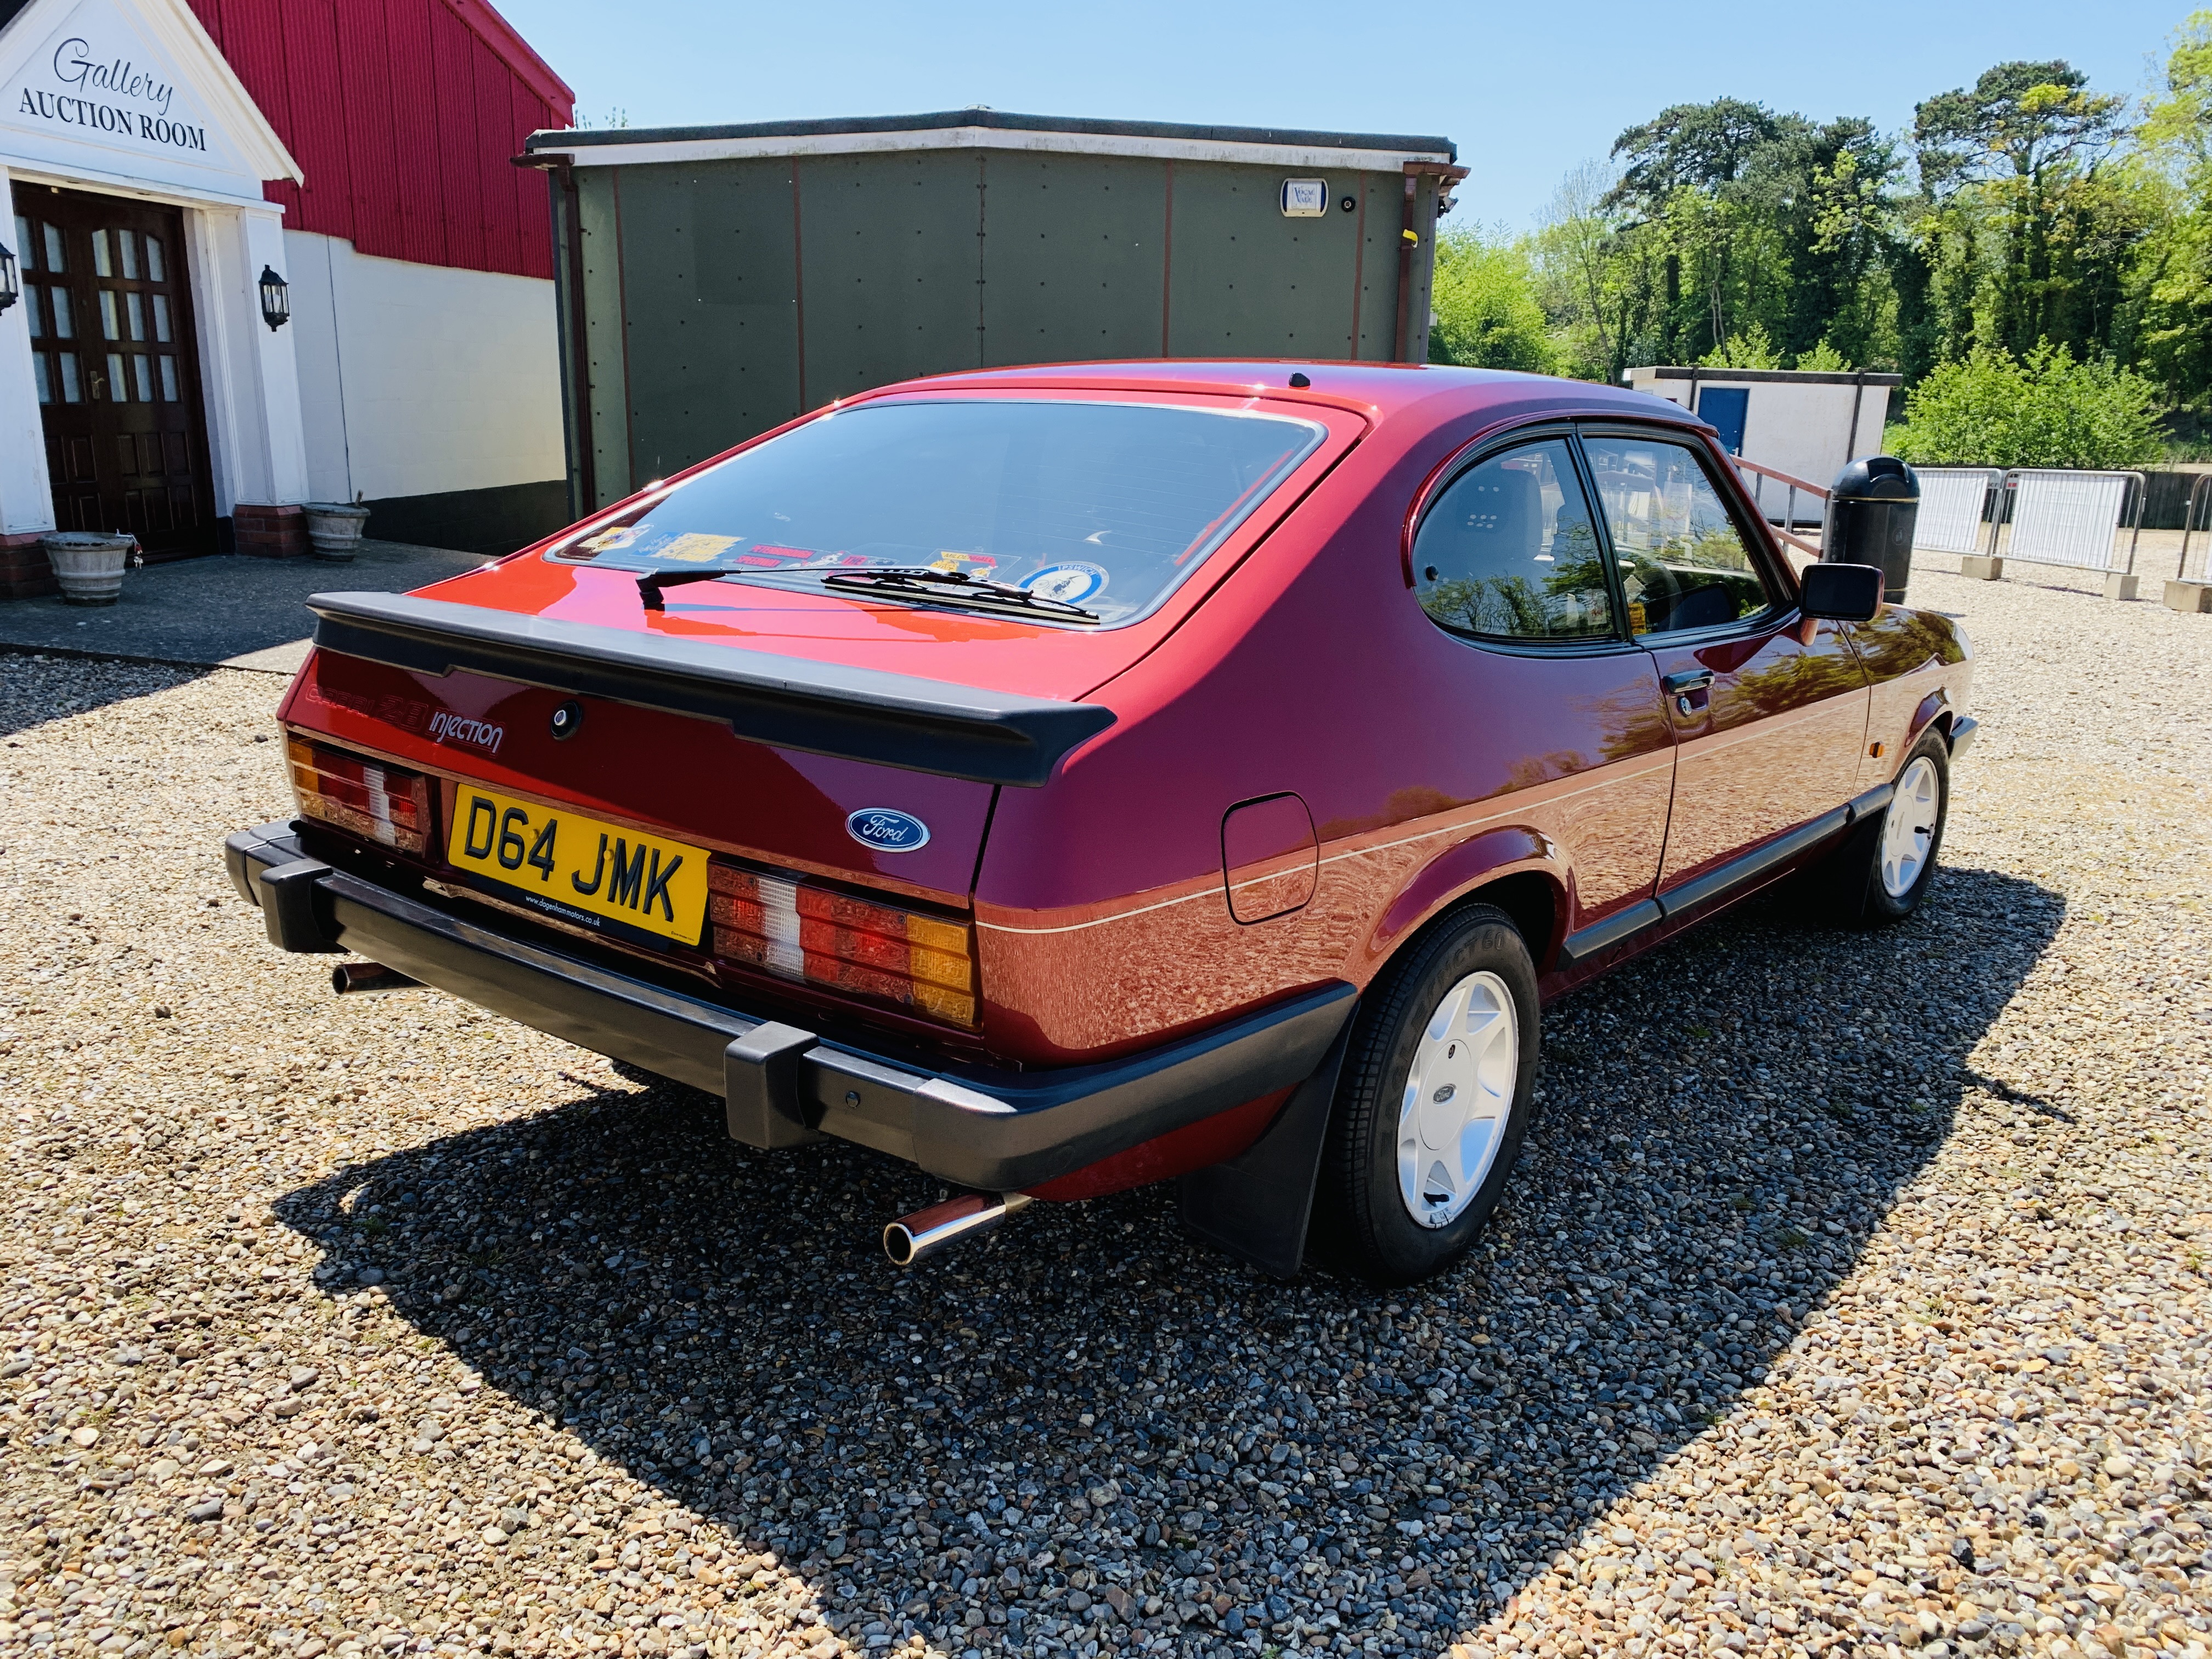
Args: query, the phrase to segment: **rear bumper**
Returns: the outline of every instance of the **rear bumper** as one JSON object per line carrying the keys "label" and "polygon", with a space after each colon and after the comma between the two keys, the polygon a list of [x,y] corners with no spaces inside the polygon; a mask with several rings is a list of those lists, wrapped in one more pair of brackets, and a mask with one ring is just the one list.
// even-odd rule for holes
{"label": "rear bumper", "polygon": [[1953,720],[1949,732],[1949,744],[1951,757],[1955,760],[1964,755],[1973,744],[1978,735],[1980,722],[1971,716],[1959,715]]}
{"label": "rear bumper", "polygon": [[649,982],[308,857],[289,823],[236,832],[225,841],[226,866],[240,895],[263,910],[271,943],[289,952],[349,951],[538,1030],[723,1097],[733,1139],[772,1147],[829,1133],[912,1162],[949,1182],[991,1192],[1030,1188],[1310,1077],[1350,1016],[1357,993],[1342,981],[1136,1056],[1093,1066],[1027,1073],[957,1064],[931,1070]]}

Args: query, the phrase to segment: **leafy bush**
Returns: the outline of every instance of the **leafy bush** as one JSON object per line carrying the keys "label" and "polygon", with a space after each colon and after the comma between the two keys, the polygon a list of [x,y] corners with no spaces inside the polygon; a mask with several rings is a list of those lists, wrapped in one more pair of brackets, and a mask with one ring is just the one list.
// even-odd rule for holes
{"label": "leafy bush", "polygon": [[2160,453],[2158,392],[2149,380],[2105,361],[2076,362],[2067,348],[2045,341],[2021,362],[2001,348],[1978,347],[1966,359],[1939,364],[1906,396],[1905,424],[1892,429],[1890,448],[1901,458],[1916,464],[2116,469],[2142,466]]}
{"label": "leafy bush", "polygon": [[1778,370],[1784,366],[1765,325],[1755,321],[1744,331],[1729,336],[1722,344],[1699,359],[1699,366],[1751,370]]}
{"label": "leafy bush", "polygon": [[1811,351],[1800,353],[1794,366],[1798,371],[1835,373],[1848,372],[1851,367],[1839,350],[1833,346],[1826,337],[1823,336]]}
{"label": "leafy bush", "polygon": [[1523,244],[1462,231],[1444,234],[1437,240],[1431,307],[1437,319],[1431,331],[1429,358],[1432,362],[1551,374],[1559,367],[1528,251]]}

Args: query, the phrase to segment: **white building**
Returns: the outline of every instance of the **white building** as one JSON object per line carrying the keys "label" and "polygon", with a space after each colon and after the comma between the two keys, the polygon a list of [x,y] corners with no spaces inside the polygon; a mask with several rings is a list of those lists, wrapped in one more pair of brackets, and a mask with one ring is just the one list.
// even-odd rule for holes
{"label": "white building", "polygon": [[54,528],[131,531],[153,560],[231,550],[281,555],[304,550],[299,502],[364,500],[373,535],[487,550],[516,546],[567,517],[550,232],[543,177],[507,165],[528,131],[571,119],[573,95],[483,0],[289,0],[281,8],[202,0],[0,0],[0,179],[12,202],[0,238],[18,264],[20,296],[0,314],[0,597],[52,590],[38,536]]}
{"label": "white building", "polygon": [[[1666,398],[1702,416],[1719,431],[1723,447],[1747,460],[1826,489],[1848,461],[1881,452],[1890,397],[1902,378],[1894,373],[1746,370],[1700,367],[1666,366],[1631,368],[1625,378],[1630,387]],[[1760,495],[1770,517],[1780,520],[1785,494],[1770,484]],[[1799,522],[1819,522],[1821,503],[1800,495],[1795,514]]]}

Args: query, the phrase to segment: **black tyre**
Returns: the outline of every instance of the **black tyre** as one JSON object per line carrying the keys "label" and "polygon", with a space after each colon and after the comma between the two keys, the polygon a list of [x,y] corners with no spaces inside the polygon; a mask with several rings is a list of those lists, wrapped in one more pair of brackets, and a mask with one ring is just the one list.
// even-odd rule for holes
{"label": "black tyre", "polygon": [[1838,921],[1848,926],[1875,927],[1901,921],[1917,909],[1934,880],[1948,817],[1949,747],[1942,732],[1930,727],[1915,742],[1898,770],[1893,795],[1885,811],[1853,832],[1836,854],[1809,873],[1814,887]]}
{"label": "black tyre", "polygon": [[1535,970],[1526,942],[1502,911],[1476,905],[1445,919],[1390,968],[1364,998],[1345,1060],[1316,1192],[1316,1243],[1323,1259],[1376,1285],[1408,1285],[1442,1272],[1465,1254],[1496,1205],[1516,1160],[1529,1120],[1540,1036]]}

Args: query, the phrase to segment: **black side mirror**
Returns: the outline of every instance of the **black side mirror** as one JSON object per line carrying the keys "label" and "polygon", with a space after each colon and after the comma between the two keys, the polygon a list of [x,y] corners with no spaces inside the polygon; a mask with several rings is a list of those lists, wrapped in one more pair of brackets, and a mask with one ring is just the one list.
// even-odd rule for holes
{"label": "black side mirror", "polygon": [[1881,568],[1871,565],[1837,562],[1815,562],[1800,573],[1802,611],[1807,617],[1840,622],[1865,622],[1877,615],[1883,596],[1884,574]]}

